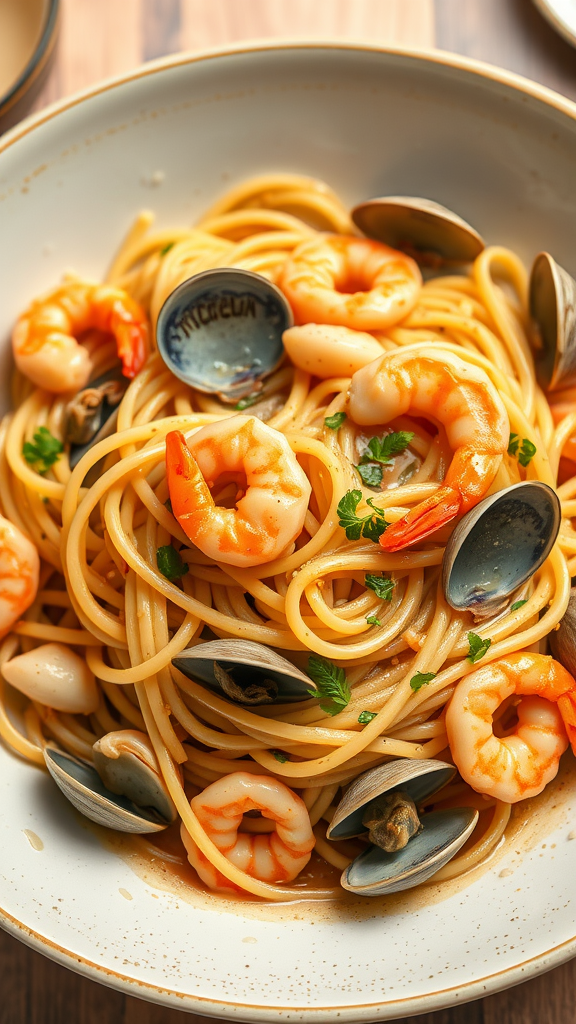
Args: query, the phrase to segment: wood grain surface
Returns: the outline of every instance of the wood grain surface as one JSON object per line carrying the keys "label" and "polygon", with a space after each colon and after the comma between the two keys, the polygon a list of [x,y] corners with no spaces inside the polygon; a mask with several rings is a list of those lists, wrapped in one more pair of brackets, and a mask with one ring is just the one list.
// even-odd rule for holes
{"label": "wood grain surface", "polygon": [[[253,38],[347,38],[375,43],[440,48],[473,56],[521,73],[576,99],[576,51],[556,35],[528,0],[62,0],[63,16],[57,62],[37,106],[44,105],[107,76],[128,70],[147,60],[181,50],[191,50]],[[52,963],[0,931],[0,1024],[171,1024],[207,1021],[204,1017],[166,1009],[121,994],[84,979]],[[575,1024],[576,960],[508,991],[467,1005],[419,1017],[423,1024]]]}

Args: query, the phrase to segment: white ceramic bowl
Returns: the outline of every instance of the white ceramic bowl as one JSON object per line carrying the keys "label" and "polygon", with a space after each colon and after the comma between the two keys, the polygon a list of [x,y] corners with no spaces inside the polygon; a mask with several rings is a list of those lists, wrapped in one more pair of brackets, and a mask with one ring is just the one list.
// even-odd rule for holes
{"label": "white ceramic bowl", "polygon": [[[441,201],[473,223],[489,241],[510,245],[527,259],[547,248],[572,272],[576,272],[576,107],[554,94],[511,75],[452,56],[389,52],[354,45],[247,47],[225,53],[163,60],[70,100],[21,125],[0,142],[0,338],[5,342],[1,379],[6,380],[9,328],[19,310],[70,266],[85,275],[100,275],[137,210],[153,206],[164,225],[189,221],[229,185],[252,174],[270,170],[304,172],[326,179],[350,204],[377,194],[415,194]],[[327,905],[225,909],[216,901],[167,891],[103,846],[91,828],[84,828],[49,779],[1,749],[0,756],[0,916],[2,925],[36,949],[85,975],[133,994],[192,1011],[243,1020],[377,1020],[421,1012],[484,995],[562,962],[575,953],[576,844],[568,841],[576,795],[570,763],[561,783],[547,794],[537,815],[518,828],[485,871],[441,894],[435,889],[394,898],[386,912],[369,901],[353,915]]]}

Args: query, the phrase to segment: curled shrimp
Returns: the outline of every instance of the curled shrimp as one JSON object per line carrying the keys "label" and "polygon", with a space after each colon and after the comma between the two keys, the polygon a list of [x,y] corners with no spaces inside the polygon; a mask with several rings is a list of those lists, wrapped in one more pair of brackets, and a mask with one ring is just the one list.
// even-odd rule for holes
{"label": "curled shrimp", "polygon": [[385,329],[409,315],[417,300],[422,282],[418,266],[410,257],[379,242],[348,236],[328,235],[306,241],[296,248],[285,264],[279,285],[290,302],[297,324],[314,323],[339,325],[361,331]]}
{"label": "curled shrimp", "polygon": [[[560,758],[570,742],[576,753],[576,680],[552,657],[530,652],[520,652],[501,659],[477,670],[460,681],[450,701],[446,715],[446,726],[452,756],[461,775],[475,790],[510,804],[536,795],[556,776]],[[492,715],[503,701],[515,694],[524,696],[517,706],[518,724],[511,733],[500,738],[493,734]]]}
{"label": "curled shrimp", "polygon": [[[207,835],[232,864],[249,875],[265,882],[291,882],[308,863],[315,841],[307,809],[302,799],[283,783],[267,776],[256,776],[246,772],[235,772],[214,782],[191,800],[190,806]],[[241,890],[217,870],[199,849],[182,824],[181,834],[190,862],[204,883],[214,890],[237,892]],[[244,812],[258,809],[264,817],[276,823],[275,831],[267,834],[238,833]]]}
{"label": "curled shrimp", "polygon": [[356,372],[353,376],[349,396],[350,414],[357,424],[366,425],[386,423],[406,413],[423,416],[443,426],[454,454],[442,487],[431,497],[423,501],[381,535],[380,544],[386,551],[397,551],[421,540],[477,504],[486,493],[496,476],[509,442],[509,419],[503,404],[495,388],[484,371],[447,352],[423,355],[410,351],[388,354]]}
{"label": "curled shrimp", "polygon": [[12,337],[13,353],[17,368],[37,386],[55,393],[71,392],[84,388],[90,377],[92,366],[90,355],[77,339],[90,328],[114,335],[123,373],[126,377],[133,378],[143,366],[148,350],[148,327],[145,313],[138,304],[122,289],[72,279],[40,299],[35,300],[16,322]]}
{"label": "curled shrimp", "polygon": [[40,561],[36,547],[16,526],[4,517],[0,515],[0,637],[4,636],[21,617],[34,601],[38,590]]}
{"label": "curled shrimp", "polygon": [[[239,415],[210,424],[193,435],[187,443],[181,432],[172,430],[166,437],[167,480],[173,512],[185,533],[204,554],[216,561],[244,567],[262,564],[277,558],[302,530],[312,488],[284,436],[256,418]],[[235,507],[229,508],[215,503],[211,490],[230,483],[236,490]]]}
{"label": "curled shrimp", "polygon": [[292,327],[284,331],[282,338],[285,349],[295,366],[322,379],[349,376],[382,354],[382,347],[372,335],[345,327],[325,324],[308,323],[304,325]]}

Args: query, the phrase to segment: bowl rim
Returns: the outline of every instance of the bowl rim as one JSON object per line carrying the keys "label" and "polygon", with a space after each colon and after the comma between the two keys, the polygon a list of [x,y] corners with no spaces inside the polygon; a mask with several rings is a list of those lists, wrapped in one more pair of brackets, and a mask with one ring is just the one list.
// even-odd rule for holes
{"label": "bowl rim", "polygon": [[0,117],[1,119],[28,90],[41,73],[50,57],[56,38],[56,32],[60,10],[60,0],[47,0],[40,36],[34,51],[16,79],[5,94],[0,95]]}
{"label": "bowl rim", "polygon": [[[191,52],[186,51],[151,61],[115,76],[110,77],[58,101],[29,116],[0,137],[0,155],[30,133],[59,114],[125,83],[149,76],[167,69],[228,56],[278,50],[339,50],[396,55],[469,72],[479,77],[514,89],[555,109],[576,122],[576,103],[549,88],[515,73],[476,59],[436,49],[377,45],[347,40],[261,40],[257,39]],[[278,1006],[230,1002],[190,993],[182,993],[145,981],[137,980],[71,952],[18,920],[0,906],[0,927],[33,949],[59,964],[90,979],[127,994],[166,1006],[216,1017],[266,1023],[272,1014],[278,1019],[324,1024],[333,1018],[336,1007]],[[468,982],[420,995],[373,1001],[337,1008],[339,1020],[352,1024],[432,1012],[499,992],[561,965],[576,955],[576,935],[546,951],[515,965]]]}

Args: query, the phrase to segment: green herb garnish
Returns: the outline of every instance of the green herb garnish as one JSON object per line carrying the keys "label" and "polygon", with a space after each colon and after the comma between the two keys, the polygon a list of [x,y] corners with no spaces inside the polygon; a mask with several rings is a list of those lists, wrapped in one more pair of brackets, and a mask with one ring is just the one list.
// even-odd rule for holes
{"label": "green herb garnish", "polygon": [[392,579],[383,575],[365,574],[365,583],[366,587],[374,591],[381,600],[391,601],[392,597],[392,593],[395,583]]}
{"label": "green herb garnish", "polygon": [[373,463],[369,463],[367,464],[359,464],[356,468],[364,484],[370,487],[376,488],[381,485],[383,474],[383,469],[379,464]]}
{"label": "green herb garnish", "polygon": [[34,443],[24,442],[22,453],[25,461],[35,469],[40,475],[44,475],[59,459],[60,455],[63,451],[63,443],[53,436],[47,428],[42,426],[34,433],[33,438]]}
{"label": "green herb garnish", "polygon": [[257,402],[262,396],[261,392],[255,392],[239,400],[235,406],[234,405],[235,410],[241,411],[251,406]]}
{"label": "green herb garnish", "polygon": [[324,425],[328,428],[332,430],[338,430],[346,419],[346,413],[342,412],[337,412],[331,416],[324,419]]}
{"label": "green herb garnish", "polygon": [[179,552],[171,545],[166,545],[160,547],[157,551],[157,565],[159,570],[168,580],[173,581],[180,578],[189,571],[189,565],[183,561]]}
{"label": "green herb garnish", "polygon": [[487,652],[492,642],[489,638],[483,639],[473,632],[468,632],[467,637],[469,644],[469,651],[467,658],[473,665],[480,660]]}
{"label": "green herb garnish", "polygon": [[338,667],[328,660],[320,656],[312,654],[309,658],[307,671],[309,676],[316,685],[317,689],[308,691],[310,696],[318,698],[320,707],[324,712],[332,716],[337,714],[348,705],[351,698],[351,691],[343,668]]}
{"label": "green herb garnish", "polygon": [[337,506],[337,511],[339,518],[339,525],[345,529],[347,540],[359,540],[361,536],[372,541],[376,542],[389,524],[386,521],[383,511],[372,504],[372,499],[367,499],[367,503],[372,511],[363,517],[356,514],[357,507],[362,498],[361,490],[354,489],[346,492]]}
{"label": "green herb garnish", "polygon": [[520,442],[519,434],[511,433],[509,439],[508,454],[512,456],[517,457],[518,461],[522,467],[526,468],[536,453],[537,449],[535,445],[529,439],[525,438]]}
{"label": "green herb garnish", "polygon": [[380,438],[376,436],[372,437],[368,442],[368,448],[363,454],[360,461],[363,464],[369,462],[377,462],[383,465],[391,465],[394,456],[404,451],[414,436],[414,432],[401,431],[397,432],[393,432]]}
{"label": "green herb garnish", "polygon": [[523,599],[525,600],[519,600],[513,603],[511,607],[511,611],[515,611],[517,610],[527,603],[527,599]]}
{"label": "green herb garnish", "polygon": [[165,503],[164,503],[167,510],[172,514],[173,514],[173,510],[171,501],[170,497],[166,499]]}
{"label": "green herb garnish", "polygon": [[437,674],[433,672],[424,673],[418,672],[410,679],[410,685],[413,691],[416,692],[423,686],[431,682]]}
{"label": "green herb garnish", "polygon": [[275,759],[282,764],[287,762],[289,759],[288,755],[284,752],[279,750],[272,750],[271,752]]}
{"label": "green herb garnish", "polygon": [[510,433],[509,438],[509,442],[507,451],[509,455],[515,457],[517,453],[520,441],[518,434],[514,433]]}
{"label": "green herb garnish", "polygon": [[160,250],[159,254],[160,256],[161,257],[165,256],[174,246],[176,242],[172,241],[168,243]]}
{"label": "green herb garnish", "polygon": [[374,615],[370,615],[366,616],[366,622],[372,625],[379,626],[381,625],[381,621]]}
{"label": "green herb garnish", "polygon": [[366,711],[361,712],[358,718],[358,723],[363,725],[368,724],[375,718],[377,717],[377,713],[371,712],[366,710]]}

